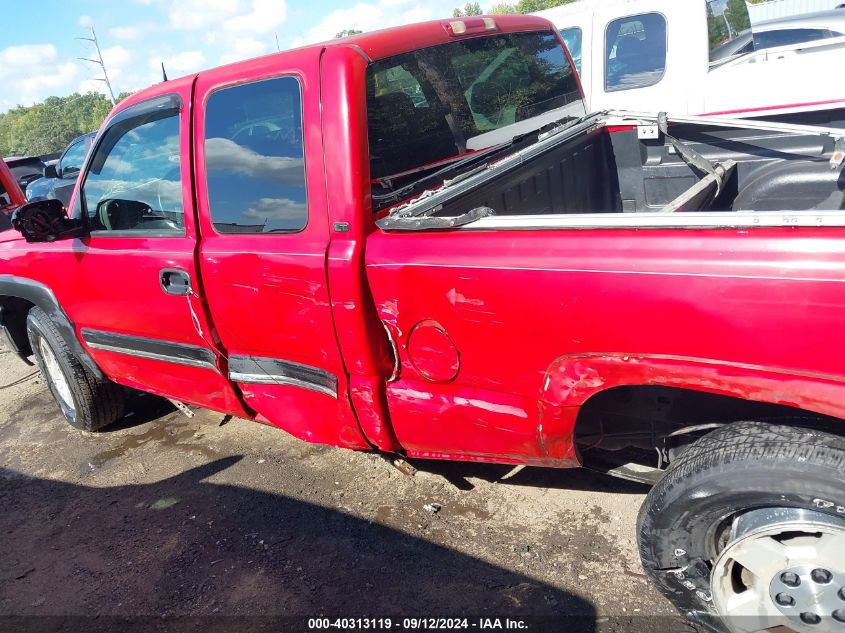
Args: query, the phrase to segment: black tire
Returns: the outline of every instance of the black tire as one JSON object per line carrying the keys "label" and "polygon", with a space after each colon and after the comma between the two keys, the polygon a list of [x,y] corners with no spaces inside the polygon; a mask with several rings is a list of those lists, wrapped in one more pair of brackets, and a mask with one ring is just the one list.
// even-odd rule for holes
{"label": "black tire", "polygon": [[671,465],[663,479],[650,491],[638,517],[638,542],[643,567],[659,590],[687,617],[715,631],[725,630],[712,600],[710,571],[724,543],[720,541],[731,518],[750,510],[767,507],[804,508],[835,517],[845,523],[845,438],[815,430],[755,422],[739,422],[712,432],[696,442]]}
{"label": "black tire", "polygon": [[[113,423],[123,416],[125,409],[125,393],[123,388],[105,378],[99,379],[83,366],[70,350],[51,319],[45,312],[37,307],[33,307],[29,312],[27,318],[27,334],[40,371],[64,417],[73,426],[84,431],[98,431]],[[66,402],[48,371],[41,347],[42,341],[49,347],[66,382],[71,402]]]}

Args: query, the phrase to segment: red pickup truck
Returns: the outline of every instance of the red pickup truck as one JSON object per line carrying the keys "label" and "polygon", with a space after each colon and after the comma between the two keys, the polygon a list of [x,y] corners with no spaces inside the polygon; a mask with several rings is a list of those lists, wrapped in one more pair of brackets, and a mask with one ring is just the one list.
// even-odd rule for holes
{"label": "red pickup truck", "polygon": [[501,16],[449,20],[402,27],[276,54],[158,84],[121,102],[99,131],[66,213],[55,199],[20,208],[0,245],[0,304],[6,343],[24,358],[34,355],[66,419],[83,430],[97,430],[121,417],[126,387],[273,425],[307,441],[418,458],[464,460],[564,468],[582,465],[654,484],[639,517],[639,547],[646,572],[684,614],[716,631],[747,631],[782,625],[800,632],[845,626],[845,332],[845,131],[822,128],[612,112],[586,115],[570,57],[550,23],[534,16]]}

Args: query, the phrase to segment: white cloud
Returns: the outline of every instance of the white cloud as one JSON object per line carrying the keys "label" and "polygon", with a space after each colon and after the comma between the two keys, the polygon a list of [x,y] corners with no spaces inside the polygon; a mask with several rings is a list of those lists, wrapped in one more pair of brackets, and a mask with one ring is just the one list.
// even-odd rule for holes
{"label": "white cloud", "polygon": [[452,0],[430,0],[424,4],[413,0],[377,0],[373,2],[359,2],[351,7],[330,12],[303,36],[292,41],[295,46],[329,40],[342,30],[352,28],[364,31],[368,31],[417,22],[450,17],[453,8],[458,5]]}
{"label": "white cloud", "polygon": [[110,73],[118,69],[122,69],[132,60],[133,56],[129,50],[120,45],[116,45],[102,50],[102,57],[105,65]]}
{"label": "white cloud", "polygon": [[218,25],[237,15],[241,8],[239,0],[173,0],[169,8],[168,14],[170,27],[174,29],[193,30],[200,30]]}
{"label": "white cloud", "polygon": [[265,156],[225,138],[211,138],[206,141],[206,168],[238,172],[258,179],[272,181],[280,181],[288,184],[301,185],[303,181],[304,160],[300,158],[273,156]]}
{"label": "white cloud", "polygon": [[[101,51],[102,55],[115,95],[128,88],[122,80],[125,76],[134,59],[134,54],[122,45],[115,45]],[[85,63],[85,78],[78,83],[77,91],[81,93],[98,92],[108,96],[108,90],[106,84],[100,80],[102,76],[100,67],[96,64]]]}
{"label": "white cloud", "polygon": [[253,33],[270,33],[286,20],[287,14],[287,6],[285,0],[252,0],[249,12],[229,19],[224,23],[224,28],[230,31],[237,31]]}
{"label": "white cloud", "polygon": [[126,41],[133,41],[137,39],[148,30],[148,25],[135,25],[133,26],[122,26],[110,28],[108,31],[108,35],[115,40]]}
{"label": "white cloud", "polygon": [[244,212],[244,216],[251,219],[272,220],[282,221],[287,220],[293,221],[294,225],[299,225],[307,214],[307,205],[303,202],[297,202],[287,198],[261,198]]}
{"label": "white cloud", "polygon": [[229,51],[220,57],[220,64],[226,64],[258,56],[268,52],[269,46],[265,43],[252,37],[238,37],[233,41]]}
{"label": "white cloud", "polygon": [[91,16],[87,15],[81,15],[78,20],[78,25],[85,28],[89,28],[92,24],[92,20]]}
{"label": "white cloud", "polygon": [[160,78],[161,64],[163,62],[169,77],[172,78],[202,70],[205,66],[205,57],[201,50],[188,50],[176,54],[166,55],[151,55],[148,61],[149,65],[156,77]]}
{"label": "white cloud", "polygon": [[73,84],[79,69],[73,61],[61,62],[56,46],[49,44],[34,44],[30,45],[12,46],[0,50],[0,84],[8,88],[2,92],[10,96],[0,96],[0,112],[17,104],[29,105],[54,94],[66,94]]}

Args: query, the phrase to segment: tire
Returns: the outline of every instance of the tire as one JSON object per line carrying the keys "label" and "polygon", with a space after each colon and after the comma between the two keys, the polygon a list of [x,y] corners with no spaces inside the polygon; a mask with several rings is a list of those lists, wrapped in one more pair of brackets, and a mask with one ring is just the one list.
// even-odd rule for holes
{"label": "tire", "polygon": [[113,423],[123,416],[125,409],[125,393],[123,388],[105,378],[99,379],[83,366],[70,350],[49,316],[41,308],[35,307],[29,311],[27,318],[27,334],[40,371],[64,417],[73,427],[87,431],[98,431]]}
{"label": "tire", "polygon": [[[775,622],[800,631],[845,628],[833,619],[845,616],[845,497],[845,438],[815,430],[755,422],[739,422],[715,431],[698,440],[670,466],[665,476],[649,493],[638,517],[638,541],[642,564],[654,584],[687,618],[714,631],[753,631],[752,622]],[[782,598],[775,585],[799,562],[805,589],[815,587],[807,576],[813,565],[831,570],[840,593],[833,589],[827,602],[807,606],[807,600],[796,593],[793,607],[775,604]],[[799,543],[808,543],[807,560],[787,559],[780,569],[779,547]],[[812,614],[814,608],[823,621],[816,627],[795,620]],[[829,543],[836,543],[842,555],[829,556]],[[744,617],[746,609],[756,614]]]}

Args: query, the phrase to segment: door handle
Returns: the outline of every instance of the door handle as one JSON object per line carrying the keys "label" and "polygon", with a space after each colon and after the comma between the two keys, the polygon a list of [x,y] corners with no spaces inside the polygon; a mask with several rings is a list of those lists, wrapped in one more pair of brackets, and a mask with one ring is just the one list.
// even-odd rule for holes
{"label": "door handle", "polygon": [[179,296],[187,296],[192,294],[190,276],[186,271],[178,269],[162,269],[159,274],[159,280],[162,290],[167,294]]}

